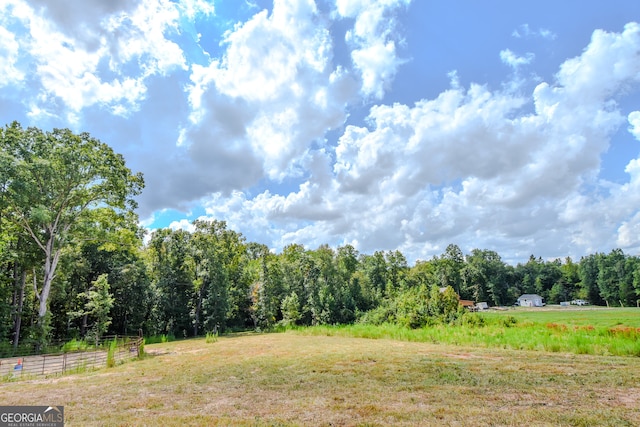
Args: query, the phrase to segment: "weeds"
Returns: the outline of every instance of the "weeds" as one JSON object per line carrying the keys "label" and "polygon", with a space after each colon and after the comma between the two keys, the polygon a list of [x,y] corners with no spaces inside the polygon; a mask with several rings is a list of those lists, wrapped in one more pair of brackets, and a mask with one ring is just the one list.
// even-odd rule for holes
{"label": "weeds", "polygon": [[214,343],[218,341],[218,333],[216,332],[208,332],[206,333],[205,342],[208,343]]}
{"label": "weeds", "polygon": [[73,352],[78,351],[84,351],[90,348],[92,346],[87,343],[87,341],[81,340],[76,340],[75,338],[70,341],[69,341],[62,346],[62,352],[65,353]]}
{"label": "weeds", "polygon": [[109,344],[107,352],[107,356],[106,363],[107,367],[110,368],[114,367],[116,364],[115,353],[117,349],[117,340],[112,340]]}
{"label": "weeds", "polygon": [[[393,339],[397,340],[474,346],[478,347],[544,351],[568,353],[625,356],[640,357],[640,327],[620,325],[615,319],[616,311],[608,311],[608,317],[595,315],[600,324],[617,324],[613,327],[595,326],[591,324],[577,324],[571,326],[571,318],[565,313],[561,313],[564,319],[556,319],[554,312],[541,313],[537,321],[520,320],[519,316],[510,314],[467,314],[452,324],[427,326],[419,329],[412,329],[388,323],[377,325],[358,324],[345,326],[318,326],[307,329],[300,329],[302,334],[337,336],[348,336],[375,339]],[[574,312],[573,316],[584,316],[579,312]],[[579,323],[586,322],[586,319],[580,319]]]}
{"label": "weeds", "polygon": [[175,336],[171,334],[163,334],[161,335],[155,335],[145,338],[146,344],[150,344],[165,343],[175,341]]}

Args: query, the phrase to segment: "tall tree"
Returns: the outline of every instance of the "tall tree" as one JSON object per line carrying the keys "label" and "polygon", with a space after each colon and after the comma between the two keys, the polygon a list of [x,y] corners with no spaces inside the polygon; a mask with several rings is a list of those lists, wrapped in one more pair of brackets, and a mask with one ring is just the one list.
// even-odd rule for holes
{"label": "tall tree", "polygon": [[626,290],[627,286],[623,286],[624,282],[627,277],[625,270],[626,259],[625,255],[621,249],[614,249],[607,255],[603,254],[599,254],[597,258],[598,272],[597,283],[600,291],[600,295],[607,305],[619,303],[623,305],[623,299],[626,300],[626,294],[624,298],[621,294],[621,290]]}
{"label": "tall tree", "polygon": [[444,287],[450,286],[460,295],[462,281],[461,272],[464,265],[464,257],[460,248],[454,244],[449,244],[445,250],[445,252],[439,259],[437,265],[440,281],[440,286]]}
{"label": "tall tree", "polygon": [[154,333],[163,333],[178,336],[191,335],[193,326],[191,314],[191,306],[195,289],[195,268],[192,256],[192,237],[189,232],[182,230],[161,229],[154,232],[149,243],[148,254],[150,262],[150,272],[154,294],[154,302],[151,321],[149,328]]}
{"label": "tall tree", "polygon": [[600,295],[598,284],[598,277],[599,273],[598,268],[598,262],[599,254],[592,254],[581,258],[578,271],[580,279],[578,295],[579,297],[587,300],[592,304],[602,304],[604,301]]}
{"label": "tall tree", "polygon": [[91,288],[87,291],[79,294],[78,297],[82,299],[84,304],[82,310],[73,315],[80,317],[89,316],[92,323],[90,334],[97,342],[107,330],[111,322],[111,317],[110,313],[113,306],[114,300],[110,292],[110,286],[108,282],[108,276],[104,274],[98,277],[92,284]]}
{"label": "tall tree", "polygon": [[[114,216],[110,219],[124,216],[133,211],[137,205],[133,199],[144,188],[141,174],[134,174],[127,168],[123,157],[115,152],[107,145],[85,133],[75,134],[67,129],[54,129],[51,133],[35,128],[24,129],[15,121],[0,132],[0,148],[3,153],[3,161],[7,166],[3,198],[7,210],[11,213],[7,217],[33,240],[42,252],[41,285],[34,288],[39,304],[39,324],[43,324],[47,313],[49,296],[63,248],[85,232],[82,219],[96,214],[97,209],[104,213],[107,209]],[[85,235],[88,240],[93,235]]]}

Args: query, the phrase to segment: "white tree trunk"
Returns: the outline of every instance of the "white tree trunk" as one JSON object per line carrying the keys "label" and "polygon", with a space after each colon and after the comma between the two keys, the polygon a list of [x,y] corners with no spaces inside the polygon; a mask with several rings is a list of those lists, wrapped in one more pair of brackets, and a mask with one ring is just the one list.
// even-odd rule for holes
{"label": "white tree trunk", "polygon": [[47,242],[45,249],[45,259],[43,283],[42,289],[39,294],[36,288],[36,295],[39,301],[39,317],[41,321],[44,318],[47,312],[48,307],[47,305],[52,283],[55,276],[55,270],[56,270],[60,255],[60,249],[54,250],[54,242],[55,240],[52,236]]}

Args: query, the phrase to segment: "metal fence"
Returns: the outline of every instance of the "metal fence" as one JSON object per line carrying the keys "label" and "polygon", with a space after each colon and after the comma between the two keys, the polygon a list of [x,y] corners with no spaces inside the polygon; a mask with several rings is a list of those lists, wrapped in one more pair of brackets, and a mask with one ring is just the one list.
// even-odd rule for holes
{"label": "metal fence", "polygon": [[143,337],[115,337],[116,343],[114,348],[109,356],[109,347],[106,340],[104,346],[91,349],[51,354],[30,355],[0,359],[0,378],[10,378],[47,375],[58,375],[66,373],[74,373],[97,368],[106,367],[109,361],[117,364],[138,357],[143,343]]}

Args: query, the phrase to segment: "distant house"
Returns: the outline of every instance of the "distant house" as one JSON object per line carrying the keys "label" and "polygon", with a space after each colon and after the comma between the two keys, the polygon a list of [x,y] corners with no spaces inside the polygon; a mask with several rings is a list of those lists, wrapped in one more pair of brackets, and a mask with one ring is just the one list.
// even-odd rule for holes
{"label": "distant house", "polygon": [[488,305],[487,302],[478,302],[476,305],[476,309],[480,310],[484,310],[488,309]]}
{"label": "distant house", "polygon": [[466,300],[459,299],[459,303],[461,306],[466,308],[472,311],[475,311],[476,309],[474,301]]}
{"label": "distant house", "polygon": [[542,297],[536,294],[524,294],[519,297],[517,301],[517,305],[525,307],[541,307],[545,305]]}

